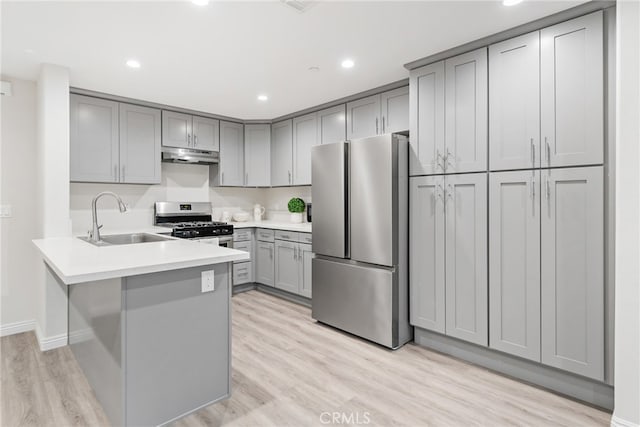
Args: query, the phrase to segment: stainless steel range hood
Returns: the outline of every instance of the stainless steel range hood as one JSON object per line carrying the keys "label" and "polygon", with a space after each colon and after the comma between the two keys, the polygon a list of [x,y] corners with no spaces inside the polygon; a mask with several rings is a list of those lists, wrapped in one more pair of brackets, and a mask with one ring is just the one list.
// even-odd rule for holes
{"label": "stainless steel range hood", "polygon": [[217,164],[219,161],[219,152],[215,151],[208,151],[192,149],[169,147],[162,146],[162,161],[167,162],[191,164]]}

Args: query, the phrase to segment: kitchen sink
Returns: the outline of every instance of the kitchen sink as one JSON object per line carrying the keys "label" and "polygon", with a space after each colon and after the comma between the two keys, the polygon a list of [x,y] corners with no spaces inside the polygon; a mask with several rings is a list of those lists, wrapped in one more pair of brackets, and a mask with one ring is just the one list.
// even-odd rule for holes
{"label": "kitchen sink", "polygon": [[121,245],[145,243],[166,241],[175,239],[147,233],[135,233],[131,234],[122,234],[101,236],[101,241],[95,242],[86,237],[79,237],[79,239],[86,241],[96,246],[104,246]]}

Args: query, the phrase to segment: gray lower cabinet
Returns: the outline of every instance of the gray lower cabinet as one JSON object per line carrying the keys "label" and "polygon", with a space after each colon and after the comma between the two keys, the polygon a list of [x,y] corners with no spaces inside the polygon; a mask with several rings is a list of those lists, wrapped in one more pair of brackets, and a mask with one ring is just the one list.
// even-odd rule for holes
{"label": "gray lower cabinet", "polygon": [[70,99],[70,181],[99,182],[119,182],[119,113],[119,104],[112,101],[72,94]]}
{"label": "gray lower cabinet", "polygon": [[444,176],[411,177],[410,180],[410,279],[410,323],[415,326],[445,334],[445,229],[444,192]]}
{"label": "gray lower cabinet", "polygon": [[488,271],[487,236],[487,173],[448,175],[445,182],[446,186],[445,277],[445,303],[446,331],[447,335],[485,346],[488,346],[488,290],[487,275]]}
{"label": "gray lower cabinet", "polygon": [[[220,156],[216,174],[213,177],[214,184],[218,186],[231,186],[242,187],[245,181],[244,166],[244,128],[243,124],[230,122],[220,121]],[[211,168],[212,171],[217,168]]]}
{"label": "gray lower cabinet", "polygon": [[275,274],[275,262],[274,258],[275,244],[272,242],[268,242],[258,241],[256,244],[256,254],[255,261],[256,265],[255,272],[255,281],[263,285],[274,286]]}
{"label": "gray lower cabinet", "polygon": [[156,184],[161,182],[161,110],[73,94],[70,97],[70,181],[89,182],[104,182],[146,184]]}
{"label": "gray lower cabinet", "polygon": [[271,129],[271,186],[287,186],[292,184],[293,162],[293,121],[291,119],[272,124]]}
{"label": "gray lower cabinet", "polygon": [[120,167],[120,182],[139,184],[159,184],[161,180],[161,111],[156,109],[128,104],[120,104],[119,110],[120,118],[120,147],[119,151]]}
{"label": "gray lower cabinet", "polygon": [[234,232],[233,241],[234,239],[233,248],[239,250],[244,251],[249,253],[249,260],[234,261],[233,266],[233,285],[235,286],[254,282],[253,266],[255,257],[253,247],[253,229],[240,229]]}
{"label": "gray lower cabinet", "polygon": [[529,170],[523,171],[490,173],[489,181],[489,344],[491,348],[535,361],[540,362],[540,337],[541,333],[540,312],[540,210],[541,196],[540,171]]}
{"label": "gray lower cabinet", "polygon": [[[283,290],[309,298],[312,296],[312,287],[311,264],[314,257],[311,244],[280,240],[276,239],[274,244],[275,252],[275,287]],[[293,239],[297,240],[301,237],[298,233],[292,233]]]}
{"label": "gray lower cabinet", "polygon": [[541,249],[542,353],[542,363],[599,380],[604,378],[604,216],[603,189],[603,166],[544,170],[542,173]]}
{"label": "gray lower cabinet", "polygon": [[271,178],[271,126],[268,124],[246,124],[244,128],[244,164],[245,176],[244,185],[251,187],[266,187],[270,186]]}
{"label": "gray lower cabinet", "polygon": [[276,240],[275,243],[275,287],[291,293],[298,293],[299,276],[298,249],[298,243],[286,241]]}

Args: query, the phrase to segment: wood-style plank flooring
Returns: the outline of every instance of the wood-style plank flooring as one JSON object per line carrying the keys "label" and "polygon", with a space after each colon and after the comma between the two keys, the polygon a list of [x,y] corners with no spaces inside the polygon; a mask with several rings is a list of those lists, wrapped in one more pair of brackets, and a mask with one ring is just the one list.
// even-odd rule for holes
{"label": "wood-style plank flooring", "polygon": [[[516,425],[539,426],[609,426],[610,414],[412,344],[393,352],[319,324],[311,319],[309,309],[257,291],[236,295],[233,299],[233,393],[231,399],[205,408],[177,422],[179,427],[232,425],[236,426],[387,425],[402,426],[499,426]],[[68,347],[40,353],[34,334],[30,332],[1,338],[1,408],[0,423],[3,427],[24,426],[101,426],[109,423]]]}

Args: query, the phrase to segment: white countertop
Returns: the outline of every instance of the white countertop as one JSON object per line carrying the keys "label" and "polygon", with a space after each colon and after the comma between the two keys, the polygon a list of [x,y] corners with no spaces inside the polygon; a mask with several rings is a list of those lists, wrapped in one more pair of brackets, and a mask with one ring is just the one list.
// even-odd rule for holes
{"label": "white countertop", "polygon": [[230,222],[234,227],[239,229],[246,228],[254,228],[252,227],[278,230],[312,233],[312,223],[306,222],[297,224],[288,222],[267,220],[264,220],[260,222],[251,221],[243,222]]}
{"label": "white countertop", "polygon": [[165,241],[100,247],[74,237],[63,237],[33,240],[45,261],[65,284],[69,285],[85,282],[201,266],[249,259],[249,253],[192,240],[174,239]]}

